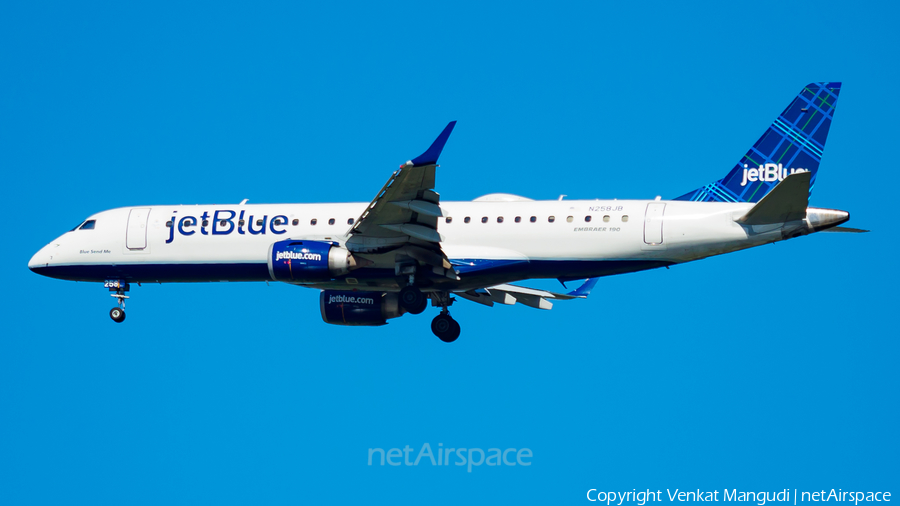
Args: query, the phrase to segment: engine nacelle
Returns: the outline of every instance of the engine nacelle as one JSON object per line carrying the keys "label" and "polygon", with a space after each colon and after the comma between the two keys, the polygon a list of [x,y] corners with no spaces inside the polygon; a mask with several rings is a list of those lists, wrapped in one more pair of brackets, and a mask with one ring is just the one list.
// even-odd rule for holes
{"label": "engine nacelle", "polygon": [[330,324],[352,326],[377,326],[386,324],[386,320],[400,316],[405,312],[400,308],[398,292],[370,292],[323,290],[320,295],[320,309],[323,321]]}
{"label": "engine nacelle", "polygon": [[331,242],[304,240],[287,240],[274,243],[270,246],[268,258],[268,267],[270,276],[273,280],[289,282],[294,281],[302,282],[327,280],[346,273],[356,266],[353,258],[348,250]]}

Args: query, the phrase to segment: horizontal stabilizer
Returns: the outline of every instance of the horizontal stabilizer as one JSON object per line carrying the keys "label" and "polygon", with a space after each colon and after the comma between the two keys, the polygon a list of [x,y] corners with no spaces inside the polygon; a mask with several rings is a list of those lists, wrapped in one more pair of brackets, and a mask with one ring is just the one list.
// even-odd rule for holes
{"label": "horizontal stabilizer", "polygon": [[842,227],[838,226],[836,227],[829,228],[821,231],[823,232],[827,232],[848,233],[867,233],[871,231],[866,230],[848,227]]}
{"label": "horizontal stabilizer", "polygon": [[807,172],[798,172],[788,176],[773,189],[742,217],[735,221],[745,225],[761,225],[782,223],[805,219],[808,205],[809,188],[811,173]]}

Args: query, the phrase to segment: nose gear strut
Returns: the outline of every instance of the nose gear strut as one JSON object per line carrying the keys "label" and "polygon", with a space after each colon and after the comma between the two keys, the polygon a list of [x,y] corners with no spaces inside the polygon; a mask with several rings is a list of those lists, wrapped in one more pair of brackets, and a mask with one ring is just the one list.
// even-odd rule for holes
{"label": "nose gear strut", "polygon": [[125,305],[125,300],[130,297],[124,294],[130,290],[130,284],[122,280],[107,280],[104,285],[111,292],[110,296],[117,299],[117,307],[112,308],[109,313],[112,320],[118,323],[125,321],[125,313],[124,309]]}

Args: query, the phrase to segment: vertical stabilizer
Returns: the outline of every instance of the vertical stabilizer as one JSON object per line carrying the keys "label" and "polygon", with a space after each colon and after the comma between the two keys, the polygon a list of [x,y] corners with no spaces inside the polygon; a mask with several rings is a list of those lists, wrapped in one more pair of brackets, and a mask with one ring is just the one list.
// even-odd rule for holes
{"label": "vertical stabilizer", "polygon": [[757,202],[790,174],[800,172],[811,173],[810,194],[814,185],[841,87],[841,82],[821,82],[808,84],[777,118],[724,178],[683,195],[673,200],[732,202]]}

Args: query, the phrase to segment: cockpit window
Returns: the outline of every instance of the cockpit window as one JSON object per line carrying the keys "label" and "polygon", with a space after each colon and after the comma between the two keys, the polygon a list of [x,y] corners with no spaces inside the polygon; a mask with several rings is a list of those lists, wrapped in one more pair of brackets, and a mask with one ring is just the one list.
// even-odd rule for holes
{"label": "cockpit window", "polygon": [[78,226],[78,230],[93,230],[95,227],[95,220],[86,220],[79,228]]}

